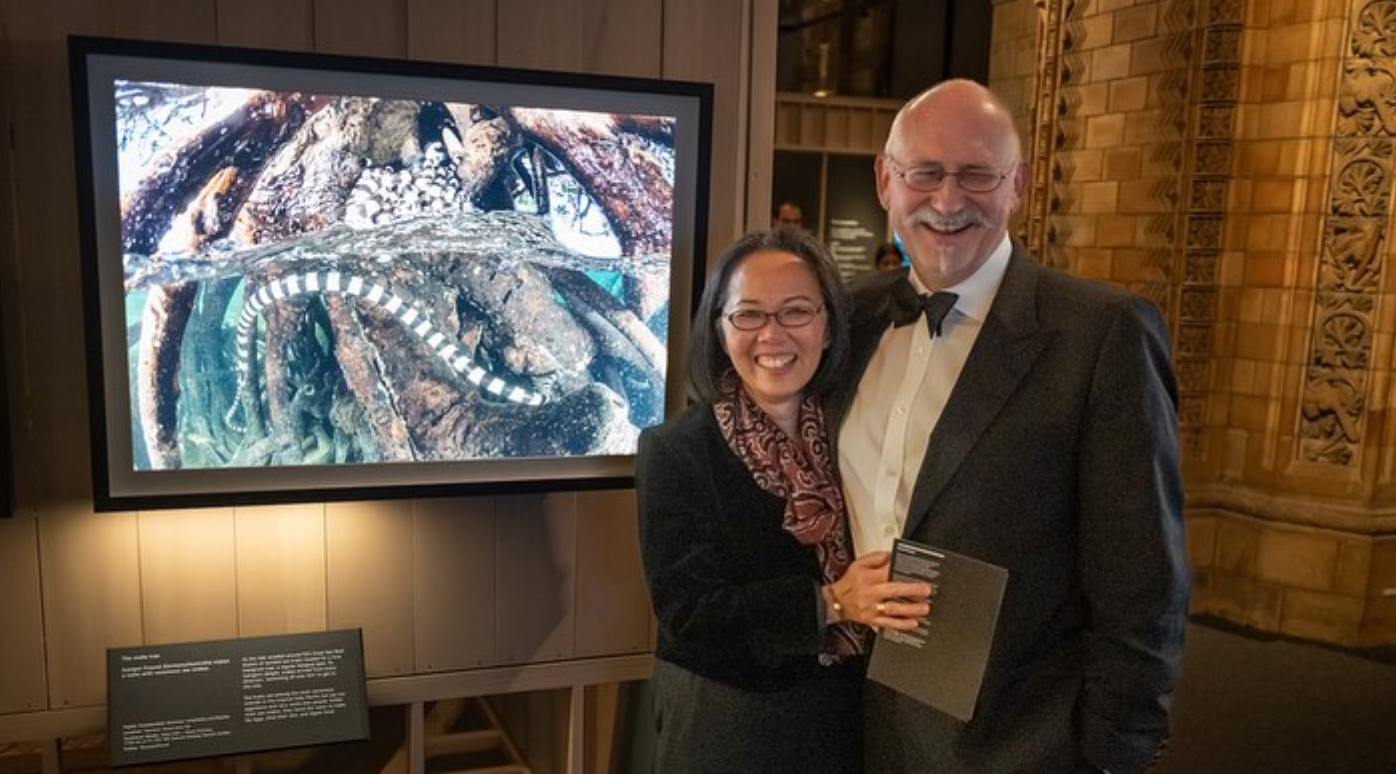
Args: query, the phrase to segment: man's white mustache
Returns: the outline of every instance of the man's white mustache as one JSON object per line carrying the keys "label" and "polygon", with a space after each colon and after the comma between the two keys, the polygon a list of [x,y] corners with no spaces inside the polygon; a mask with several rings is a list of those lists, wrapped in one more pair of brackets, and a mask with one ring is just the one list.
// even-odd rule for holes
{"label": "man's white mustache", "polygon": [[921,209],[913,213],[910,218],[911,222],[915,225],[926,226],[939,231],[954,231],[969,227],[983,224],[983,220],[979,213],[967,209],[950,215],[946,215],[927,209]]}

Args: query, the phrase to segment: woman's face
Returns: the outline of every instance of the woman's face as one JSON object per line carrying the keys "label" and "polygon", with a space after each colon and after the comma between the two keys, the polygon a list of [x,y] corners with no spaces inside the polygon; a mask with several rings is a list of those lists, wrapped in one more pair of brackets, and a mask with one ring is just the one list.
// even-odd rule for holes
{"label": "woman's face", "polygon": [[[827,317],[820,285],[813,269],[798,256],[782,251],[761,251],[749,255],[738,264],[728,280],[725,304],[720,313],[721,341],[748,393],[771,416],[778,419],[796,411],[803,392],[819,365],[826,342]],[[732,320],[733,313],[739,313],[738,323],[747,320],[745,327],[761,326],[754,330],[741,330]],[[783,325],[774,315],[783,311],[787,319]],[[791,325],[808,319],[805,325]]]}

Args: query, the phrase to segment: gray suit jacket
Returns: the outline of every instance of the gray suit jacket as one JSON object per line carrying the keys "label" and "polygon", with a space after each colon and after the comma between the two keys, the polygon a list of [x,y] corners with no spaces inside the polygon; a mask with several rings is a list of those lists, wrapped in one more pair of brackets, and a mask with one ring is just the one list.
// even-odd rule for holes
{"label": "gray suit jacket", "polygon": [[[1154,304],[1130,293],[1041,267],[1016,244],[1005,279],[932,437],[910,504],[904,536],[1006,567],[1011,575],[976,714],[967,725],[877,684],[867,686],[866,715],[870,772],[1041,774],[1076,771],[1086,762],[1118,774],[1145,770],[1167,736],[1169,702],[1180,662],[1190,586],[1177,455],[1176,393],[1165,323]],[[830,406],[838,423],[888,323],[888,288],[905,275],[881,275],[853,286],[854,365],[849,385]]]}

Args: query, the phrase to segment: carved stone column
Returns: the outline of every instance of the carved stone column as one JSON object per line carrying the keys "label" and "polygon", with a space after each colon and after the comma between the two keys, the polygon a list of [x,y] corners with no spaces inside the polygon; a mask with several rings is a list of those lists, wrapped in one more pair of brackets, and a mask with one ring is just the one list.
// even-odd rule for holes
{"label": "carved stone column", "polygon": [[[1189,541],[1196,577],[1194,609],[1270,631],[1349,645],[1396,643],[1396,415],[1389,409],[1396,398],[1396,278],[1388,271],[1396,174],[1396,0],[1350,0],[1345,8],[1323,3],[1276,6],[1266,0],[1143,0],[1124,6],[1092,0],[1031,0],[1038,36],[1034,87],[1010,92],[1023,114],[1034,173],[1020,230],[1042,262],[1125,286],[1156,301],[1172,322],[1188,503]],[[994,72],[1015,74],[1021,57],[998,47]],[[995,18],[1020,19],[1030,0],[1004,0]]]}

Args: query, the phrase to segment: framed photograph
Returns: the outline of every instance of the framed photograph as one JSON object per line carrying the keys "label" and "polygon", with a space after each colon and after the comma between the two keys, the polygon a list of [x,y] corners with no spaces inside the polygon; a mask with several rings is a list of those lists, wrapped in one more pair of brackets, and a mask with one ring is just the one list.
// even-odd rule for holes
{"label": "framed photograph", "polygon": [[703,264],[712,103],[709,84],[81,37],[69,44],[89,357],[95,507],[107,510],[629,486],[638,433],[680,407],[684,399],[686,330]]}

